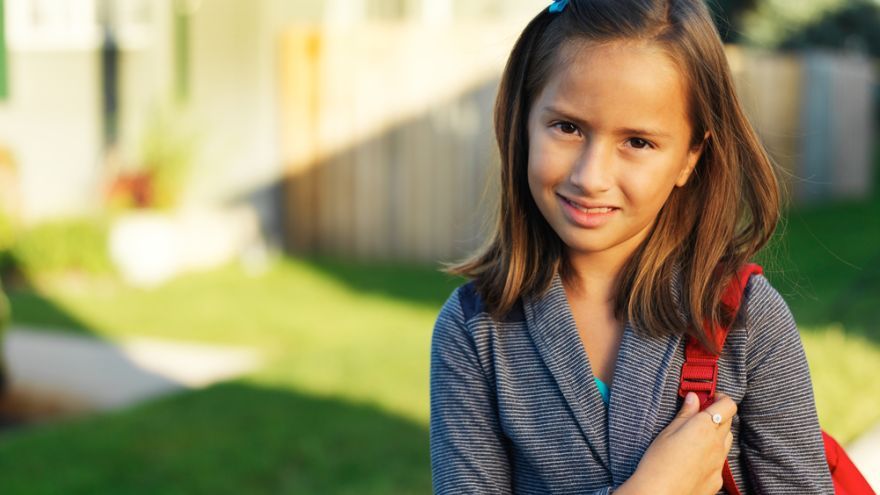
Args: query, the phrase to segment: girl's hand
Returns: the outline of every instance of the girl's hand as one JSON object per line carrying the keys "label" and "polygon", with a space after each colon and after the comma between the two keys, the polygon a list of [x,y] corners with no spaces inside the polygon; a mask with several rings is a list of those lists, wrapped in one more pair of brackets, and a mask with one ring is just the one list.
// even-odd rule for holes
{"label": "girl's hand", "polygon": [[[719,393],[715,402],[704,410],[700,412],[696,394],[689,393],[682,408],[676,417],[656,438],[645,453],[632,477],[618,489],[615,493],[652,494],[678,494],[699,495],[716,494],[722,487],[722,468],[732,444],[731,423],[737,409],[736,404],[727,396]],[[712,415],[720,413],[723,421],[717,426],[712,420]]]}

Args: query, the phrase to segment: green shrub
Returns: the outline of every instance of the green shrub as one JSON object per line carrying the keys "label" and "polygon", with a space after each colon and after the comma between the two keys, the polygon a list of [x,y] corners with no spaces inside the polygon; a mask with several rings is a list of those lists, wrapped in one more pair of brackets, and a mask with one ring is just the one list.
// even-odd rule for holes
{"label": "green shrub", "polygon": [[[0,350],[4,349],[3,342],[4,344],[5,333],[11,318],[10,304],[4,293],[0,285]],[[4,353],[0,351],[0,396],[5,391],[7,383],[7,372],[4,357]]]}
{"label": "green shrub", "polygon": [[17,232],[15,221],[5,212],[0,209],[0,273],[4,272],[13,265],[13,261],[12,250],[16,240]]}
{"label": "green shrub", "polygon": [[816,0],[801,2],[786,0],[706,0],[715,17],[717,27],[725,42],[743,43],[771,49],[798,50],[811,47],[820,47],[838,50],[857,50],[875,57],[880,56],[880,7],[875,0]]}
{"label": "green shrub", "polygon": [[79,272],[89,274],[104,274],[112,272],[112,267],[108,253],[108,229],[106,221],[87,218],[48,221],[22,231],[12,249],[13,261],[19,270],[27,276],[54,274],[65,272]]}
{"label": "green shrub", "polygon": [[186,119],[172,107],[157,107],[148,121],[141,147],[141,171],[146,173],[150,180],[150,207],[161,209],[172,209],[179,204],[191,175],[199,139],[196,134],[187,129]]}

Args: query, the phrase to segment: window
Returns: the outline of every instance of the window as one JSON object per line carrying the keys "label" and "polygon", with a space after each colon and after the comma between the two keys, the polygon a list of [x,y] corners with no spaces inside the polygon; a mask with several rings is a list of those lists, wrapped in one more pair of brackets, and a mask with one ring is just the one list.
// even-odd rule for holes
{"label": "window", "polygon": [[16,50],[58,50],[95,49],[99,47],[102,39],[100,26],[98,22],[96,0],[18,0],[4,3],[6,8],[6,29],[9,48]]}

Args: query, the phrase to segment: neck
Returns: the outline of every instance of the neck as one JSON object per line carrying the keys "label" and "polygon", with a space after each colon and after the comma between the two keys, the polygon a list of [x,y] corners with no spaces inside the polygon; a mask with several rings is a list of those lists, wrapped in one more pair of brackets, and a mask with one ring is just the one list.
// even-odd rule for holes
{"label": "neck", "polygon": [[572,296],[589,300],[595,302],[610,303],[615,298],[615,289],[618,277],[627,259],[626,257],[614,256],[609,253],[577,253],[569,251],[567,256],[571,269],[571,275],[565,284],[568,291]]}
{"label": "neck", "polygon": [[592,303],[612,303],[615,297],[615,289],[619,275],[623,267],[647,236],[652,226],[647,226],[642,231],[623,242],[611,248],[599,251],[589,252],[577,252],[567,247],[565,255],[571,268],[571,275],[565,283],[569,296],[585,299]]}

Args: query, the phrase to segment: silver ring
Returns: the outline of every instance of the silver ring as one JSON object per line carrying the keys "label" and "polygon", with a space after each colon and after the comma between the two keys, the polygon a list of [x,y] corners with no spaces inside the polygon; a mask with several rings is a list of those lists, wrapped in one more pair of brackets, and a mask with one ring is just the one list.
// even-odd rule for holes
{"label": "silver ring", "polygon": [[712,414],[707,411],[704,411],[708,414],[710,414],[712,422],[716,424],[716,425],[720,425],[722,423],[723,419],[722,415],[719,413]]}

